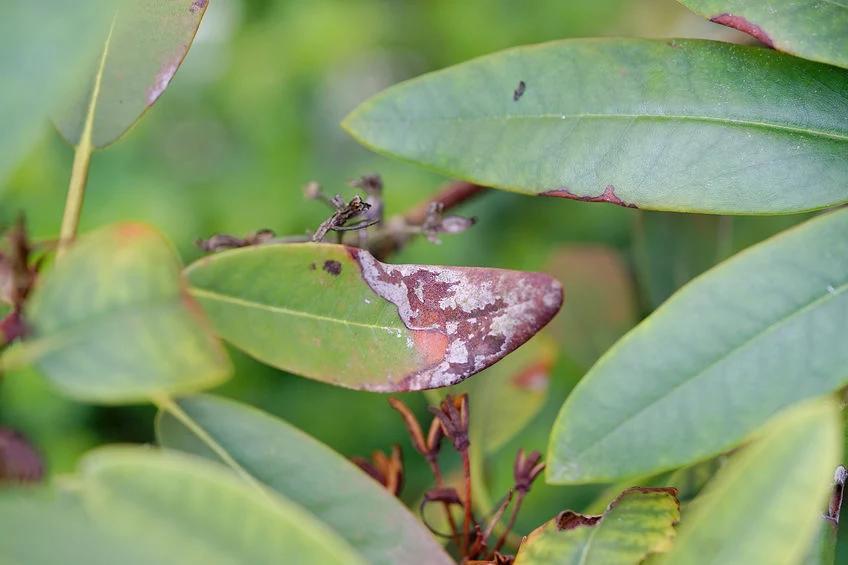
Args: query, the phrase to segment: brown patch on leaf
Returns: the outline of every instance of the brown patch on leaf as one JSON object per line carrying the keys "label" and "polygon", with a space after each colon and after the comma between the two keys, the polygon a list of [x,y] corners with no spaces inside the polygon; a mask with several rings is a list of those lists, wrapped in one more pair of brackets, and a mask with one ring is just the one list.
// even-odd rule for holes
{"label": "brown patch on leaf", "polygon": [[40,455],[24,436],[19,432],[6,428],[0,428],[0,483],[7,482],[38,482],[43,478],[44,468]]}
{"label": "brown patch on leaf", "polygon": [[417,350],[424,368],[406,376],[399,382],[372,383],[365,388],[377,391],[420,390],[450,386],[489,366],[528,340],[551,320],[562,305],[562,288],[558,281],[544,274],[480,268],[460,268],[414,265],[389,265],[378,262],[368,251],[349,247],[348,252],[360,266],[362,278],[376,294],[396,306],[400,319],[413,334],[411,346]]}
{"label": "brown patch on leaf", "polygon": [[602,194],[595,196],[583,196],[577,195],[565,188],[555,189],[540,193],[541,195],[566,198],[576,200],[588,202],[605,202],[629,208],[638,208],[635,204],[628,203],[620,199],[615,193],[615,188],[611,185],[607,185]]}
{"label": "brown patch on leaf", "polygon": [[514,92],[513,97],[514,101],[518,101],[524,93],[526,89],[526,84],[522,79]]}
{"label": "brown patch on leaf", "polygon": [[606,512],[608,512],[618,504],[625,495],[636,492],[643,494],[653,494],[658,493],[670,495],[674,500],[679,511],[680,505],[678,498],[679,489],[672,487],[644,487],[634,486],[636,487],[631,487],[621,492],[608,506]]}
{"label": "brown patch on leaf", "polygon": [[570,510],[567,510],[560,513],[556,518],[557,531],[565,531],[575,529],[578,527],[584,526],[593,527],[604,517],[601,515],[585,515],[574,512]]}
{"label": "brown patch on leaf", "polygon": [[512,378],[512,382],[515,387],[524,390],[533,392],[547,389],[550,375],[551,365],[551,361],[540,361],[529,366]]}
{"label": "brown patch on leaf", "polygon": [[334,276],[338,276],[342,270],[342,266],[340,262],[333,260],[326,260],[323,264],[322,269],[326,272]]}
{"label": "brown patch on leaf", "polygon": [[765,31],[760,27],[750,22],[743,16],[724,13],[710,19],[710,21],[733,28],[750,35],[766,45],[770,47],[774,48],[773,41]]}

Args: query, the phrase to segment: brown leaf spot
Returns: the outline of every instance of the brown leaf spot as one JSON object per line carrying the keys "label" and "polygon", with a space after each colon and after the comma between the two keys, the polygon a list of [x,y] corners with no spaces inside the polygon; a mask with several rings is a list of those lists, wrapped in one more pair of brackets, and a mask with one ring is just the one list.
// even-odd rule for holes
{"label": "brown leaf spot", "polygon": [[582,526],[593,527],[604,517],[600,515],[585,515],[574,512],[570,510],[567,510],[560,513],[556,518],[557,531],[565,531],[575,529]]}
{"label": "brown leaf spot", "polygon": [[401,382],[373,383],[366,388],[377,391],[418,390],[450,386],[489,366],[525,342],[549,322],[562,305],[562,288],[558,281],[544,274],[477,268],[460,268],[414,265],[389,265],[378,262],[369,252],[349,247],[350,256],[360,265],[362,278],[376,294],[394,305],[402,322],[414,333],[410,345],[419,355],[424,368],[404,376]]}
{"label": "brown leaf spot", "polygon": [[190,13],[195,13],[197,10],[201,10],[205,9],[208,3],[208,0],[194,0],[190,8]]}
{"label": "brown leaf spot", "polygon": [[512,380],[513,384],[520,389],[532,392],[546,390],[548,385],[550,370],[550,362],[540,362],[527,367],[521,372],[516,375]]}
{"label": "brown leaf spot", "polygon": [[766,32],[760,27],[750,22],[742,16],[724,13],[710,19],[710,21],[733,28],[752,36],[769,47],[774,47],[772,40]]}
{"label": "brown leaf spot", "polygon": [[618,197],[615,193],[615,188],[611,185],[607,185],[602,194],[595,196],[583,196],[577,195],[565,188],[555,189],[541,193],[540,195],[566,198],[576,200],[588,202],[604,202],[630,208],[638,208],[635,204],[625,202]]}
{"label": "brown leaf spot", "polygon": [[621,492],[608,506],[606,511],[608,512],[618,504],[624,496],[630,493],[636,492],[644,494],[658,493],[662,493],[671,495],[675,502],[679,511],[680,505],[679,501],[677,498],[679,492],[677,488],[671,487],[644,487],[634,486],[636,487],[631,487]]}
{"label": "brown leaf spot", "polygon": [[313,271],[317,268],[315,263],[314,262],[309,265],[309,269]]}
{"label": "brown leaf spot", "polygon": [[323,264],[323,270],[330,274],[334,276],[338,276],[342,270],[342,266],[340,262],[333,260],[326,260]]}
{"label": "brown leaf spot", "polygon": [[21,433],[7,428],[0,428],[0,482],[36,482],[42,480],[44,469],[41,458],[37,451]]}
{"label": "brown leaf spot", "polygon": [[518,101],[524,93],[526,89],[526,84],[522,79],[514,92],[513,97],[514,101]]}

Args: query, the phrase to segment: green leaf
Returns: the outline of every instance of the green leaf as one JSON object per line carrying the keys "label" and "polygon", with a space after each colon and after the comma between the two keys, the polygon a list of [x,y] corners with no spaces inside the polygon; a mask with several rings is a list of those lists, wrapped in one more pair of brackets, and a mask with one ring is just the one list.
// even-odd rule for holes
{"label": "green leaf", "polygon": [[118,11],[99,58],[99,64],[92,64],[94,73],[82,81],[54,118],[58,129],[63,138],[73,145],[80,145],[87,120],[92,120],[91,141],[93,149],[102,148],[118,140],[160,96],[172,79],[189,49],[209,0],[136,0],[125,4]]}
{"label": "green leaf", "polygon": [[563,284],[564,294],[568,299],[560,313],[552,321],[550,330],[561,346],[563,353],[586,370],[619,338],[636,324],[636,306],[632,278],[620,254],[611,247],[600,245],[563,245],[554,248],[546,270]]}
{"label": "green leaf", "polygon": [[[562,41],[508,50],[414,79],[382,92],[355,110],[342,124],[357,140],[374,149],[468,181],[528,194],[540,194],[653,209],[718,213],[782,213],[821,208],[848,200],[848,121],[848,72],[765,49],[699,40],[592,39]],[[519,98],[517,88],[522,81],[526,88]]]}
{"label": "green leaf", "polygon": [[648,554],[667,550],[675,533],[674,526],[681,516],[675,489],[633,487],[621,493],[607,508],[603,515],[589,516],[566,511],[530,534],[522,544],[514,565],[635,565],[642,562]]}
{"label": "green leaf", "polygon": [[109,23],[110,7],[115,5],[111,0],[82,0],[71,2],[52,0],[32,0],[25,2],[4,2],[0,11],[0,75],[4,79],[0,94],[0,187],[13,168],[39,138],[39,132],[46,130],[49,115],[56,103],[72,84],[96,50]]}
{"label": "green leaf", "polygon": [[778,50],[812,60],[848,68],[848,4],[843,0],[782,0],[778,2],[762,2],[758,0],[677,0],[682,4],[707,19],[739,30]]}
{"label": "green leaf", "polygon": [[311,563],[332,563],[361,565],[365,563],[347,543],[297,505],[258,485],[246,483],[220,466],[192,456],[143,448],[103,448],[90,454],[82,461],[82,485],[80,494],[87,511],[100,526],[115,534],[142,543],[174,563],[234,564]]}
{"label": "green leaf", "polygon": [[[251,407],[213,396],[195,396],[179,399],[179,407],[214,443],[248,473],[313,514],[345,539],[371,564],[418,564],[446,565],[452,562],[432,536],[402,504],[379,484],[342,456],[289,424]],[[199,437],[170,413],[160,411],[157,421],[157,438],[162,445],[221,461],[220,457]]]}
{"label": "green leaf", "polygon": [[118,224],[100,230],[79,240],[56,266],[43,275],[25,310],[25,319],[29,326],[29,338],[20,353],[66,394],[86,401],[117,403],[145,400],[156,395],[193,391],[217,385],[229,377],[230,367],[220,343],[210,332],[198,307],[184,290],[177,255],[163,236],[148,226],[137,224]]}
{"label": "green leaf", "polygon": [[179,564],[165,555],[160,555],[143,544],[108,531],[94,523],[81,507],[63,502],[51,493],[13,490],[8,489],[0,492],[0,545],[3,549],[2,558],[4,563],[18,565],[54,565],[58,564],[113,565],[119,562],[123,565]]}
{"label": "green leaf", "polygon": [[200,301],[220,336],[265,363],[294,373],[346,387],[388,392],[426,389],[452,385],[490,365],[529,339],[555,315],[562,302],[561,285],[548,275],[495,269],[382,264],[366,251],[338,245],[312,243],[257,246],[230,251],[203,258],[186,269],[192,294]]}
{"label": "green leaf", "polygon": [[831,484],[831,475],[841,456],[841,426],[838,408],[833,398],[801,404],[779,415],[759,432],[756,440],[733,457],[689,508],[681,524],[678,537],[671,551],[657,560],[657,564],[708,564],[799,563],[813,540]]}
{"label": "green leaf", "polygon": [[801,400],[828,394],[848,383],[848,350],[845,346],[848,324],[848,209],[823,215],[744,251],[692,281],[608,351],[578,385],[563,406],[551,435],[548,462],[548,481],[559,483],[605,482],[672,469],[709,458],[737,445],[780,410]]}

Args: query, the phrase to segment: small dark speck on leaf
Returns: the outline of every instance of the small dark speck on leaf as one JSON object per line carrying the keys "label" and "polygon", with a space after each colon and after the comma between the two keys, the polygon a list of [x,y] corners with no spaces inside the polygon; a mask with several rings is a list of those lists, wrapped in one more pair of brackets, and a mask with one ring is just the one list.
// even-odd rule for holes
{"label": "small dark speck on leaf", "polygon": [[524,93],[526,89],[526,85],[524,81],[522,79],[519,83],[518,87],[514,92],[514,93],[513,97],[514,101],[518,101]]}
{"label": "small dark speck on leaf", "polygon": [[340,274],[342,269],[342,266],[340,262],[333,260],[326,260],[323,265],[323,270],[327,272],[332,275],[336,276]]}
{"label": "small dark speck on leaf", "polygon": [[311,263],[309,266],[309,269],[314,271],[315,269],[316,271],[316,265],[315,263]]}

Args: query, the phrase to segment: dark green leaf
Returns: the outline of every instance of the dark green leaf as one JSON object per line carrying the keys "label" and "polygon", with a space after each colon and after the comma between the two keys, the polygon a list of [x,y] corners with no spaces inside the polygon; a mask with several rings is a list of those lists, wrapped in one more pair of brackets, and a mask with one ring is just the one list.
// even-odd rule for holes
{"label": "dark green leaf", "polygon": [[836,402],[830,398],[802,404],[782,413],[759,432],[754,442],[735,455],[686,511],[678,537],[669,553],[656,560],[657,565],[694,564],[734,564],[799,563],[806,552],[822,519],[821,514],[831,485],[831,475],[841,456],[841,423]]}
{"label": "dark green leaf", "polygon": [[264,245],[224,252],[202,259],[186,269],[192,294],[200,301],[220,335],[258,360],[294,373],[346,387],[382,391],[418,390],[452,385],[494,363],[533,336],[559,309],[562,298],[560,283],[547,275],[495,269],[382,264],[366,251],[337,245],[309,244]]}
{"label": "dark green leaf", "polygon": [[650,488],[634,487],[623,492],[610,503],[603,515],[589,516],[566,511],[533,532],[523,541],[514,565],[637,565],[649,554],[668,550],[680,512],[675,490],[670,488]]}
{"label": "dark green leaf", "polygon": [[[312,513],[343,537],[371,564],[399,564],[444,565],[452,563],[433,537],[399,501],[374,480],[337,453],[283,421],[245,405],[210,396],[196,396],[181,399],[178,406],[222,449],[252,476]],[[202,441],[169,413],[161,411],[157,421],[157,437],[164,446],[194,453],[220,461],[219,457]]]}
{"label": "dark green leaf", "polygon": [[771,47],[803,58],[848,68],[848,3],[844,0],[782,0],[778,2],[763,2],[759,0],[678,0],[679,2],[707,19],[745,32]]}
{"label": "dark green leaf", "polygon": [[[504,51],[415,79],[380,93],[348,116],[342,126],[363,143],[376,150],[476,183],[531,194],[542,194],[652,209],[738,214],[791,212],[825,207],[848,200],[848,72],[765,49],[698,40],[603,39],[562,41]],[[519,82],[525,83],[524,94],[517,97]]]}
{"label": "dark green leaf", "polygon": [[92,64],[93,75],[87,77],[76,91],[77,95],[69,98],[55,117],[56,124],[62,136],[73,145],[78,145],[82,139],[87,120],[91,120],[91,143],[93,148],[102,148],[119,139],[159,97],[170,82],[186,55],[208,4],[208,0],[136,0],[127,3],[119,9],[112,28],[97,62]]}
{"label": "dark green leaf", "polygon": [[643,475],[692,464],[733,447],[785,406],[837,390],[848,382],[848,292],[848,209],[818,217],[751,248],[694,280],[614,346],[587,374],[564,404],[550,438],[548,480],[559,483],[603,482]]}
{"label": "dark green leaf", "polygon": [[228,378],[230,367],[220,344],[210,332],[196,304],[184,291],[177,255],[161,234],[147,226],[136,224],[121,224],[102,229],[79,240],[55,267],[44,274],[26,308],[25,315],[30,331],[21,353],[65,393],[84,400],[109,403],[140,401],[155,395],[193,391],[217,385]]}

